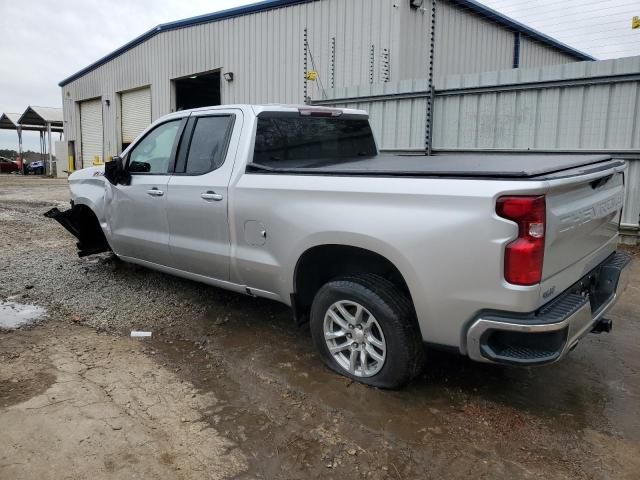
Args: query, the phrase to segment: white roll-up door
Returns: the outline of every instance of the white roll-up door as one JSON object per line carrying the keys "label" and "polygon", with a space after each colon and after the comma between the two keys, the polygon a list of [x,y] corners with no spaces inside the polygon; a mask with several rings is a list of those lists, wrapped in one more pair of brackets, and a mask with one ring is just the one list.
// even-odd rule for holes
{"label": "white roll-up door", "polygon": [[102,162],[103,158],[103,130],[102,103],[101,99],[80,102],[81,141],[82,159],[82,168],[86,168],[92,166],[96,155]]}
{"label": "white roll-up door", "polygon": [[141,132],[151,124],[151,92],[150,87],[121,93],[121,110],[122,144],[130,144],[137,138]]}

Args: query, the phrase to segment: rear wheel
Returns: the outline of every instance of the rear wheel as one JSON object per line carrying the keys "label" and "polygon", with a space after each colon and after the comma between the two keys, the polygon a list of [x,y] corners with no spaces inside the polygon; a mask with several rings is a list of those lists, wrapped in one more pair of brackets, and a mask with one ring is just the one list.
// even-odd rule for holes
{"label": "rear wheel", "polygon": [[371,274],[360,274],[330,281],[317,292],[312,305],[310,323],[314,343],[326,365],[337,372],[362,383],[382,388],[398,388],[405,384],[420,372],[424,361],[424,350],[411,301],[394,284],[379,276]]}

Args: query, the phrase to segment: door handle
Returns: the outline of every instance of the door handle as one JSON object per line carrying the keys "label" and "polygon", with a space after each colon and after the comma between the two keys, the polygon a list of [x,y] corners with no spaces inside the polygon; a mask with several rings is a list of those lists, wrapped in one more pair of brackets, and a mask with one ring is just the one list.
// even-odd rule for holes
{"label": "door handle", "polygon": [[160,190],[155,187],[146,191],[147,194],[151,196],[160,197],[164,195],[164,191]]}
{"label": "door handle", "polygon": [[207,191],[207,192],[200,195],[202,199],[209,201],[210,200],[216,201],[220,201],[223,200],[223,195],[216,193],[212,191]]}

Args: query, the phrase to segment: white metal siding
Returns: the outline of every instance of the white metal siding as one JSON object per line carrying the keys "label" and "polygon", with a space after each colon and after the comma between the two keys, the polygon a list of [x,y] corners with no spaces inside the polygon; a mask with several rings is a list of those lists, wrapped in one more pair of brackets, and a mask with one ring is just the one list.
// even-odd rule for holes
{"label": "white metal siding", "polygon": [[[515,36],[513,31],[485,18],[445,1],[437,1],[434,75],[437,83],[447,75],[496,70],[511,68],[513,64]],[[427,74],[423,74],[418,78],[423,78]]]}
{"label": "white metal siding", "polygon": [[536,41],[522,34],[520,46],[520,60],[519,64],[520,68],[537,67],[575,62],[575,58],[565,53]]}
{"label": "white metal siding", "polygon": [[143,88],[137,90],[121,93],[121,117],[122,143],[132,143],[145,128],[151,124],[151,88]]}
{"label": "white metal siding", "polygon": [[[539,68],[517,69],[449,76],[435,85],[433,148],[437,150],[499,149],[532,151],[560,150],[607,151],[640,154],[640,56],[612,60],[555,65]],[[424,120],[426,113],[426,80],[414,80],[328,90],[326,99],[315,99],[315,103],[367,110],[380,146],[384,149],[424,149]],[[487,88],[481,92],[455,90]],[[548,85],[543,82],[560,82]]]}
{"label": "white metal siding", "polygon": [[101,99],[88,100],[80,104],[81,143],[82,157],[82,168],[91,167],[96,156],[101,160],[103,159],[103,132],[102,103]]}
{"label": "white metal siding", "polygon": [[[490,91],[441,96],[436,96],[434,124],[434,149],[455,149],[566,150],[640,152],[640,81],[635,78],[615,83],[616,77],[640,73],[640,57],[630,57],[624,59],[568,64],[528,69],[515,69],[492,73],[448,77],[444,85],[444,89],[486,87],[496,86]],[[571,80],[587,80],[605,76],[610,77],[607,83],[587,85],[573,84]],[[503,85],[525,83],[518,91],[500,91]],[[547,86],[535,83],[546,81],[566,82],[559,86]],[[535,82],[527,87],[526,82]]]}
{"label": "white metal siding", "polygon": [[[304,27],[308,30],[310,55],[307,68],[319,70],[320,81],[307,83],[309,96],[320,96],[321,87],[330,88],[331,58],[331,39],[336,38],[334,85],[347,86],[369,82],[369,54],[371,45],[375,45],[375,82],[380,78],[382,49],[397,49],[399,30],[393,26],[399,16],[392,0],[322,0],[315,2],[274,9],[253,14],[160,33],[63,87],[63,96],[78,101],[100,95],[110,100],[112,107],[105,107],[105,153],[115,154],[119,144],[116,128],[115,96],[118,92],[150,85],[152,92],[152,120],[171,112],[170,80],[217,69],[234,73],[234,82],[221,82],[222,103],[262,103],[266,102],[303,103]],[[73,111],[65,111],[66,127],[71,129]],[[391,78],[395,78],[395,52],[391,50]],[[72,140],[79,132],[70,131],[68,138]]]}
{"label": "white metal siding", "polygon": [[[104,104],[104,156],[119,154],[121,138],[117,104],[119,92],[150,86],[152,120],[171,112],[171,79],[219,69],[234,73],[234,82],[221,81],[221,103],[303,102],[304,27],[308,29],[308,39],[314,66],[309,57],[308,68],[319,70],[320,81],[307,83],[309,97],[322,98],[322,88],[343,87],[370,84],[370,52],[373,45],[373,84],[383,81],[383,50],[390,52],[390,82],[425,77],[430,14],[428,5],[425,11],[410,9],[409,2],[393,0],[319,0],[160,33],[68,84],[62,88],[66,139],[75,140],[80,138],[79,110],[76,102],[100,96],[111,104]],[[511,65],[513,54],[513,32],[442,0],[438,4],[436,75],[506,68]],[[331,42],[335,37],[335,54],[333,77],[331,65]]]}

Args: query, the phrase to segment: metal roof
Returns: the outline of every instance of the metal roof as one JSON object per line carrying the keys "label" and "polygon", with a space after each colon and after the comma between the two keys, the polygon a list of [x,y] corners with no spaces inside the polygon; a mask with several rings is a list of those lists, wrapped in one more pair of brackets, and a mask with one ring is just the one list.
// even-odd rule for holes
{"label": "metal roof", "polygon": [[[62,87],[99,67],[156,35],[163,32],[231,18],[298,4],[310,3],[319,0],[266,0],[256,3],[184,19],[159,25],[137,37],[109,54],[59,82],[59,86]],[[466,8],[476,13],[522,33],[532,38],[576,57],[581,60],[595,60],[595,58],[587,54],[569,46],[533,29],[473,0],[449,0],[453,3]]]}
{"label": "metal roof", "polygon": [[2,113],[0,116],[0,129],[5,129],[16,130],[17,128],[18,120],[21,114],[15,113]]}
{"label": "metal roof", "polygon": [[34,106],[29,106],[18,120],[18,123],[28,125],[39,125],[43,126],[49,123],[53,126],[57,126],[62,127],[63,123],[63,112],[62,108]]}
{"label": "metal roof", "polygon": [[[19,126],[24,131],[45,131],[46,128],[45,124],[36,125],[30,124],[20,124],[19,120],[22,116],[18,113],[2,113],[0,116],[0,129],[7,130],[17,130]],[[52,123],[52,131],[59,132],[63,130],[61,121],[60,123]]]}

